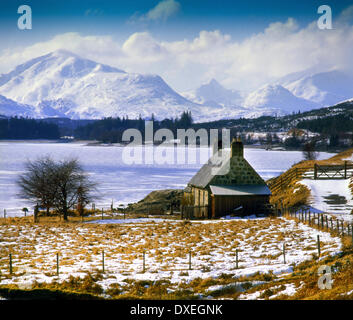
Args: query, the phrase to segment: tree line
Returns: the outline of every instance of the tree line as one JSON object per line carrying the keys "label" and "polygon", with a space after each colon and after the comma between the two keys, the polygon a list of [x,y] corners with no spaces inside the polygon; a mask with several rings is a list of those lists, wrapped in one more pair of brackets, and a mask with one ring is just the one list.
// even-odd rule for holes
{"label": "tree line", "polygon": [[[138,129],[144,136],[145,130],[145,120],[140,117],[137,119],[130,119],[127,117],[119,118],[121,117],[113,118],[111,117],[102,119],[86,125],[75,128],[74,135],[76,139],[85,140],[97,140],[106,143],[118,143],[122,141],[123,132],[127,129]],[[172,119],[156,120],[153,113],[149,120],[154,122],[153,123],[154,132],[161,128],[169,129],[175,134],[177,129],[186,129],[191,127],[193,123],[191,112],[185,110],[179,118]]]}
{"label": "tree line", "polygon": [[60,139],[60,134],[59,129],[57,125],[53,123],[49,123],[42,120],[31,119],[18,117],[12,117],[10,118],[6,118],[0,119],[0,139]]}

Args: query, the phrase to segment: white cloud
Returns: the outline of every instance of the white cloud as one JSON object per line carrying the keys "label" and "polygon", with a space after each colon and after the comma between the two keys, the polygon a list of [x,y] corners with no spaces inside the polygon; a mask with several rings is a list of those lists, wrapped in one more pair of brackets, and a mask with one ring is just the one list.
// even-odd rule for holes
{"label": "white cloud", "polygon": [[155,6],[155,7],[149,10],[146,14],[140,15],[136,13],[130,18],[130,22],[134,22],[141,21],[139,22],[158,21],[165,21],[170,17],[176,14],[180,11],[181,6],[180,3],[174,0],[164,0],[160,2]]}
{"label": "white cloud", "polygon": [[310,68],[324,71],[335,68],[348,69],[353,71],[353,64],[351,56],[353,49],[353,28],[348,22],[353,13],[352,9],[347,8],[338,18],[333,30],[319,30],[315,21],[304,27],[300,27],[294,19],[290,18],[284,22],[274,22],[261,32],[253,35],[240,42],[232,40],[231,35],[223,34],[220,30],[209,31],[203,30],[194,39],[175,41],[160,41],[147,32],[132,33],[123,43],[119,43],[109,36],[82,36],[77,33],[69,33],[58,35],[48,41],[37,43],[29,47],[8,49],[0,55],[0,72],[7,72],[17,65],[37,56],[62,48],[72,51],[84,57],[120,68],[130,72],[159,74],[175,89],[182,91],[193,88],[214,77],[229,88],[240,89],[254,89],[266,82],[293,72],[301,71]]}
{"label": "white cloud", "polygon": [[131,56],[151,58],[154,60],[159,59],[160,55],[161,55],[165,52],[162,46],[147,32],[141,32],[139,33],[135,33],[130,36],[123,44],[122,49],[126,54]]}

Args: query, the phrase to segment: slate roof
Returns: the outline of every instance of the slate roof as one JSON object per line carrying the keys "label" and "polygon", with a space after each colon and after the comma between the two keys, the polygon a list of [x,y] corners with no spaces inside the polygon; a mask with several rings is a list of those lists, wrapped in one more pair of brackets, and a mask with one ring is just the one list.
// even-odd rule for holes
{"label": "slate roof", "polygon": [[267,185],[221,185],[223,186],[217,185],[210,185],[210,187],[212,194],[216,195],[225,196],[233,196],[254,195],[271,195],[271,192]]}
{"label": "slate roof", "polygon": [[212,156],[201,168],[192,178],[189,182],[189,185],[197,186],[198,187],[205,188],[211,181],[214,176],[228,165],[230,160],[230,151],[224,150],[222,150],[222,157],[215,155]]}

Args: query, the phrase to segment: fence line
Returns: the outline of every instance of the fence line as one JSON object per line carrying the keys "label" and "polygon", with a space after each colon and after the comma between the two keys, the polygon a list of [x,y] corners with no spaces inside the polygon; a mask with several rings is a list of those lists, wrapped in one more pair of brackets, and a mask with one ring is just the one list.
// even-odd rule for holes
{"label": "fence line", "polygon": [[[352,246],[353,244],[353,223],[344,222],[344,220],[340,219],[333,219],[333,216],[327,213],[317,213],[313,212],[309,209],[301,209],[299,212],[298,209],[292,208],[283,208],[283,213],[281,214],[285,217],[295,218],[296,220],[307,224],[312,227],[316,226],[319,229],[323,231],[329,231],[337,233],[339,236],[352,235]],[[333,221],[336,220],[336,223]]]}
{"label": "fence line", "polygon": [[[192,251],[188,251],[187,255],[186,256],[186,262],[182,263],[182,262],[176,264],[176,265],[181,264],[181,265],[185,264],[185,268],[179,269],[171,269],[169,270],[176,271],[180,271],[193,270],[192,265]],[[13,253],[9,253],[8,258],[8,275],[11,276],[16,276],[16,267],[14,267],[14,260],[16,261],[13,256]],[[58,278],[60,274],[59,270],[60,268],[60,254],[56,252],[55,256],[56,258],[54,264],[55,262],[55,267],[56,271],[55,273]],[[146,250],[143,250],[142,255],[142,273],[145,273],[147,271],[146,258],[146,254],[147,256]],[[102,269],[101,267],[101,272],[105,274],[106,268],[106,263],[105,252],[106,251],[102,250],[101,257],[102,258],[101,263]],[[238,269],[238,265],[239,261],[238,256],[238,249],[236,249],[236,259],[235,263],[236,265],[236,269]],[[2,277],[1,268],[0,270],[0,282],[1,280],[1,275]],[[205,266],[201,265],[200,270]],[[22,265],[21,263],[21,267],[25,267]]]}
{"label": "fence line", "polygon": [[[351,235],[352,239],[352,246],[353,244],[353,223],[347,223],[345,224],[343,220],[336,219],[336,223],[334,223],[334,219],[326,213],[319,213],[311,212],[310,209],[303,209],[299,211],[293,208],[283,208],[282,216],[288,218],[292,218],[303,223],[308,223],[310,227],[316,226],[319,230],[326,231],[332,231],[338,234],[338,236],[347,236]],[[188,251],[185,262],[176,263],[176,265],[185,265],[185,269],[169,269],[175,271],[181,271],[192,270],[192,251]],[[9,259],[9,275],[11,276],[16,275],[14,265],[14,259],[13,252],[10,252],[8,257]],[[239,262],[242,262],[239,258],[239,251],[237,247],[234,252],[235,258],[234,262],[235,266],[235,269],[239,269]],[[146,252],[145,249],[142,253],[142,273],[146,272],[147,268],[146,263]],[[284,264],[286,264],[286,244],[283,242],[281,251]],[[106,272],[105,263],[105,253],[103,249],[101,256],[102,272]],[[59,276],[59,253],[56,253],[56,276]],[[318,257],[321,253],[320,242],[320,237],[318,234],[317,239],[317,243]],[[200,264],[200,271],[206,266]]]}
{"label": "fence line", "polygon": [[353,176],[353,164],[345,160],[343,165],[319,165],[315,163],[313,167],[297,167],[289,169],[288,171],[278,177],[273,179],[268,182],[268,185],[272,192],[275,193],[288,187],[294,178],[298,179],[301,178],[306,178],[315,180],[320,179],[347,179]]}

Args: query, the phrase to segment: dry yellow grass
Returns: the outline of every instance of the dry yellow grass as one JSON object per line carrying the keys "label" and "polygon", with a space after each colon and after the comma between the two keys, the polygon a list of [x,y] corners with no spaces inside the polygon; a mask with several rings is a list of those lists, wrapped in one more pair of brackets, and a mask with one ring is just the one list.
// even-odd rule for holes
{"label": "dry yellow grass", "polygon": [[[47,284],[35,283],[33,287],[52,289],[69,290],[70,286],[72,291],[86,293],[98,294],[101,285],[94,275],[99,274],[102,249],[104,250],[107,263],[106,267],[109,271],[109,261],[120,261],[119,270],[113,270],[128,276],[134,273],[132,265],[136,259],[142,259],[142,251],[146,251],[147,258],[151,258],[159,267],[158,271],[152,263],[146,267],[154,274],[160,270],[176,272],[186,279],[190,276],[188,269],[188,254],[191,250],[193,259],[199,259],[198,269],[204,273],[212,270],[214,264],[222,261],[211,260],[212,255],[219,254],[230,257],[230,260],[235,261],[235,248],[241,254],[249,249],[257,251],[263,246],[262,250],[252,255],[255,261],[263,259],[276,260],[282,255],[278,244],[285,240],[290,242],[287,249],[301,248],[301,242],[306,239],[304,232],[294,228],[287,231],[284,227],[284,220],[276,218],[210,223],[192,223],[184,221],[177,222],[149,223],[138,225],[121,224],[113,225],[85,224],[73,219],[68,222],[54,222],[56,218],[47,218],[39,223],[34,224],[24,218],[2,220],[0,224],[0,243],[5,243],[0,252],[0,270],[2,270],[2,279],[12,279],[12,284],[20,284],[21,268],[31,266],[34,273],[44,274],[48,277],[55,278],[55,253],[60,252],[60,266],[71,268],[80,263],[82,267],[78,271],[84,273],[90,272],[92,277],[82,282],[77,276],[67,280],[62,287],[59,283]],[[241,294],[234,284],[240,282],[248,288],[249,292],[257,290],[249,281],[263,281],[270,282],[278,277],[271,275],[258,275],[243,279],[233,279],[232,274],[234,267],[225,275],[216,279],[199,280],[188,283],[173,284],[166,282],[155,284],[149,284],[149,288],[142,288],[140,282],[132,280],[124,286],[112,285],[110,292],[113,298],[144,298],[169,299],[191,297],[195,298],[199,293],[216,297],[236,298]],[[8,255],[12,251],[14,265],[13,276],[8,276]],[[212,293],[207,291],[210,285],[220,285],[229,286]],[[274,248],[278,253],[268,254],[263,248]],[[105,280],[110,277],[109,272],[104,275]],[[174,263],[179,263],[178,267],[174,267]],[[271,296],[269,291],[264,296]],[[267,287],[273,291],[280,290]]]}

